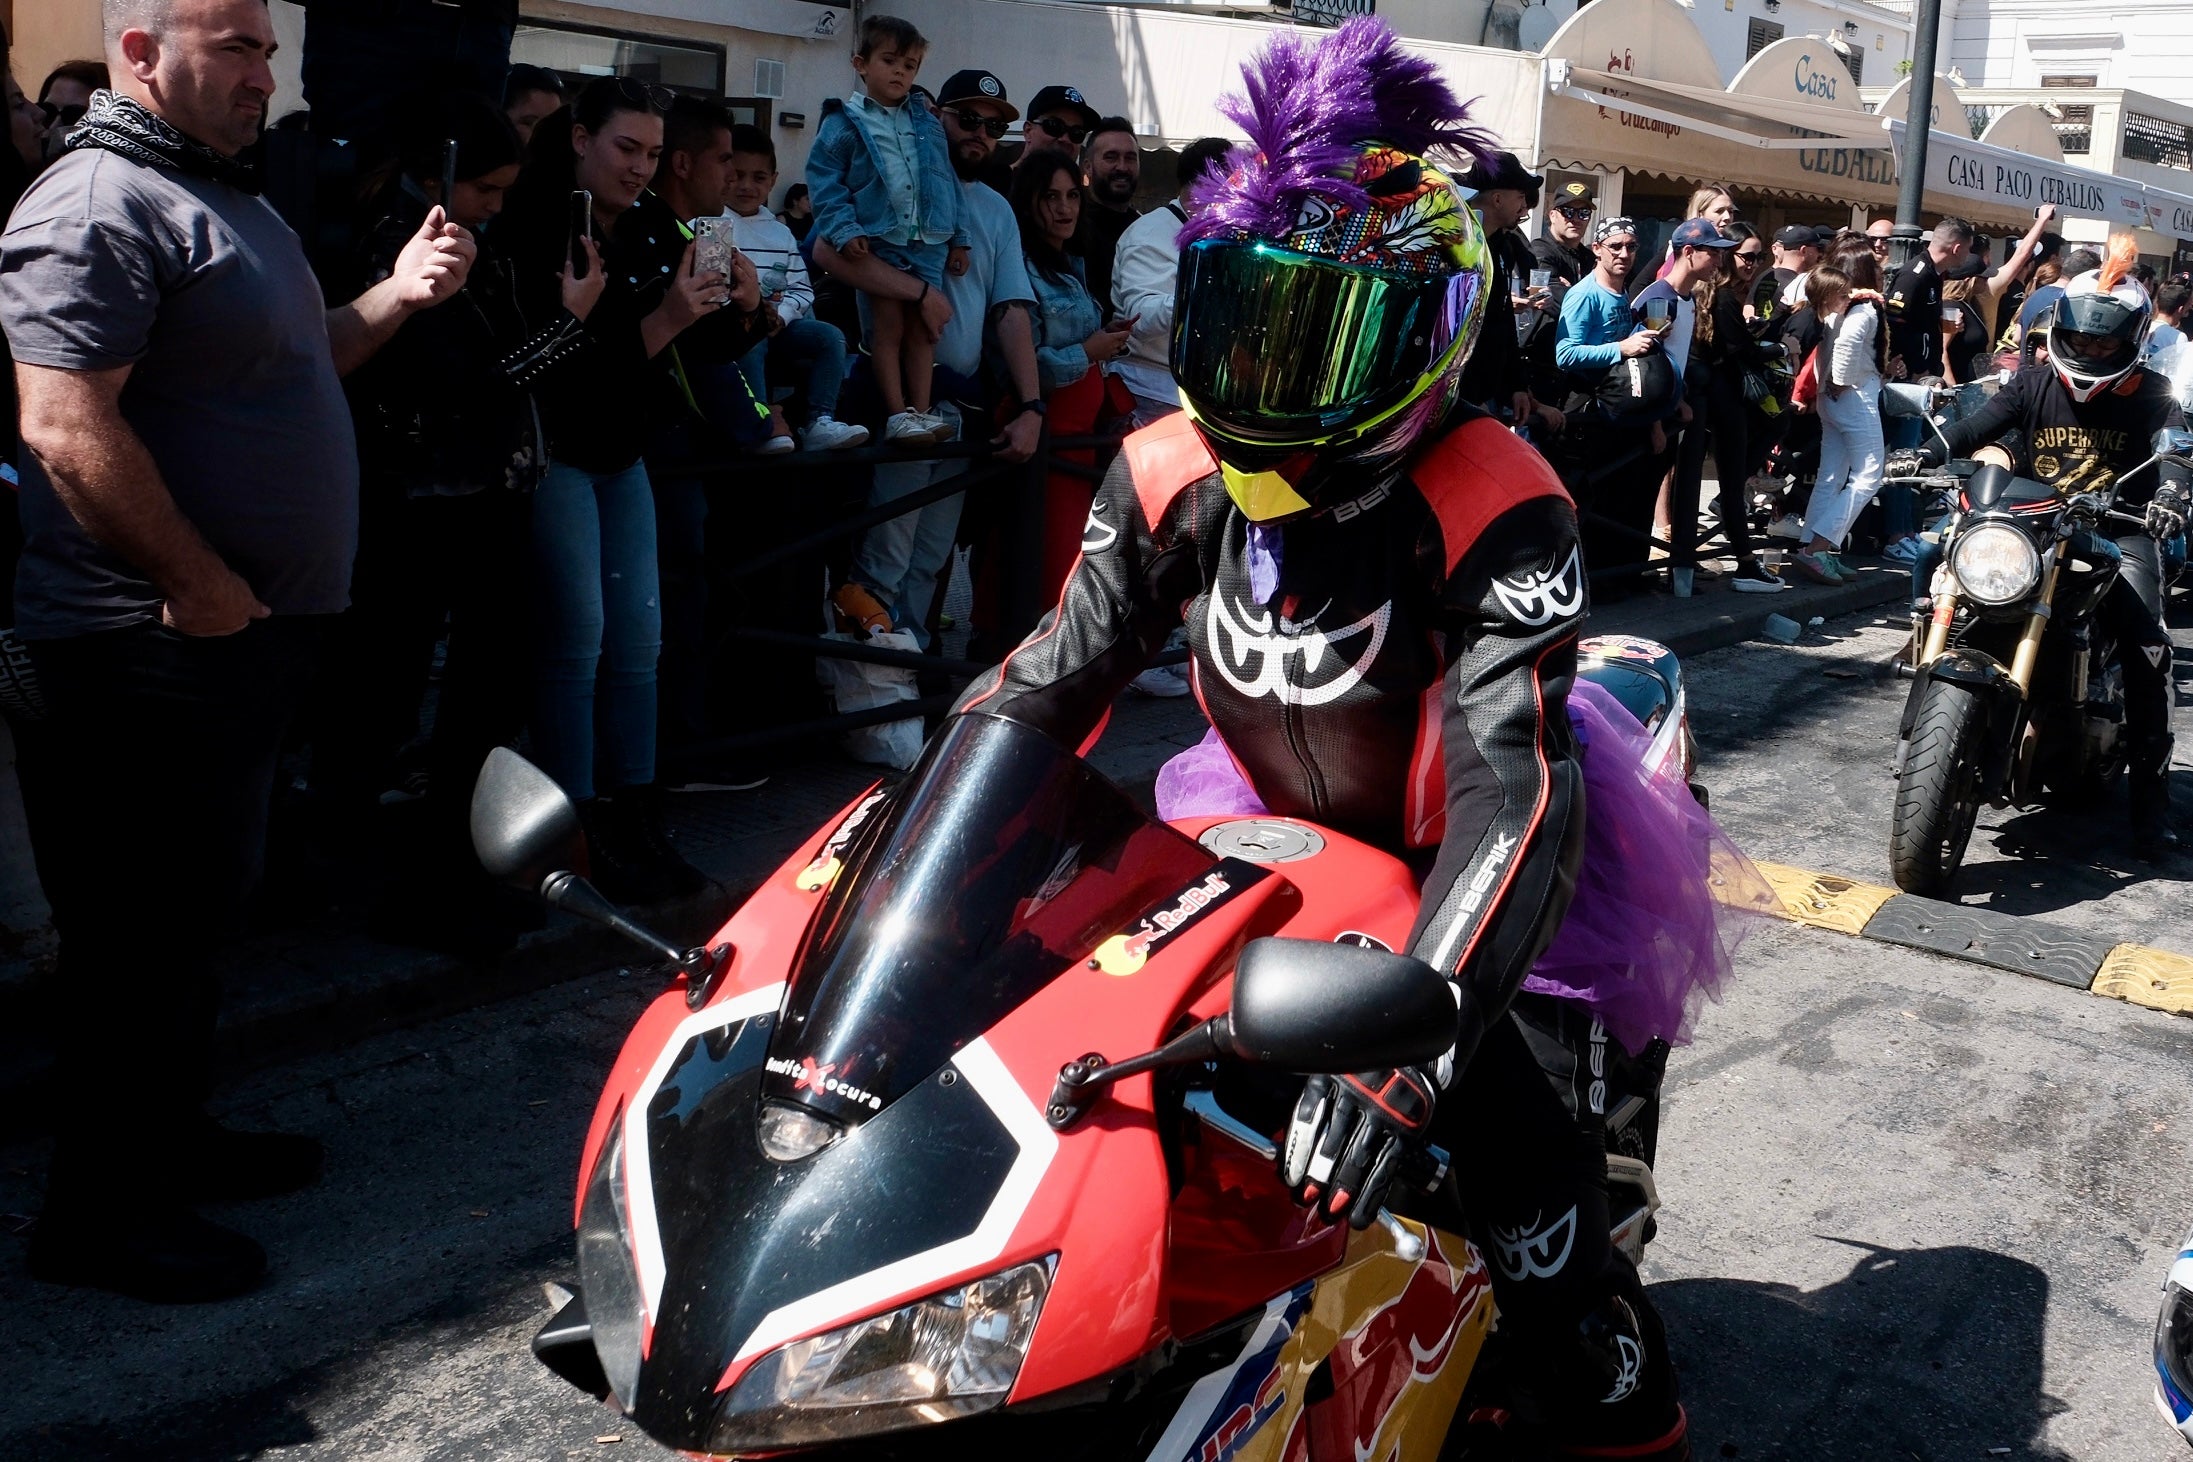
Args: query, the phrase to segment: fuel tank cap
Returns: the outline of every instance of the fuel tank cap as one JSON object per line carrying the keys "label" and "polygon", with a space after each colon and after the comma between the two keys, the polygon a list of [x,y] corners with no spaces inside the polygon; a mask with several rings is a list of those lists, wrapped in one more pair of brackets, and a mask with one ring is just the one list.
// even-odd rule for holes
{"label": "fuel tank cap", "polygon": [[1231,857],[1254,863],[1282,863],[1306,859],[1323,851],[1327,841],[1313,828],[1286,821],[1262,818],[1233,820],[1216,824],[1204,831],[1198,840],[1202,847],[1222,857]]}

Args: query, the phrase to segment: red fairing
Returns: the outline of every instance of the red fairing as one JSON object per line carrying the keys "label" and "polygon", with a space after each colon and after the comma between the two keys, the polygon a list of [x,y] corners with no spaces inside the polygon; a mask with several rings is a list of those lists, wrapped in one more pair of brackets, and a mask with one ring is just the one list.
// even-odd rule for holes
{"label": "red fairing", "polygon": [[[998,1266],[1055,1252],[1063,1256],[1026,1362],[1010,1398],[1016,1402],[1112,1372],[1146,1353],[1170,1333],[1163,1304],[1169,1187],[1154,1122],[1152,1079],[1144,1075],[1118,1083],[1086,1118],[1062,1135],[1057,1154]],[[1135,974],[1116,976],[1083,966],[1068,971],[991,1030],[987,1039],[1039,1109],[1047,1102],[1065,1050],[1072,1056],[1095,1051],[1115,1060],[1153,1048],[1175,1032],[1191,1009],[1198,1018],[1225,1008],[1225,977],[1246,940],[1278,931],[1300,906],[1299,892],[1282,878],[1272,877],[1196,919]],[[1244,1293],[1234,1311],[1263,1303],[1270,1293]]]}
{"label": "red fairing", "polygon": [[[872,791],[857,798],[806,841],[756,890],[709,942],[712,947],[728,941],[735,947],[734,959],[709,1004],[784,978],[822,893],[798,889],[795,881],[851,816],[870,800]],[[576,1230],[587,1186],[616,1114],[644,1080],[677,1025],[689,1014],[684,997],[686,983],[682,977],[644,1013],[621,1048],[589,1126],[579,1170],[572,1222]]]}

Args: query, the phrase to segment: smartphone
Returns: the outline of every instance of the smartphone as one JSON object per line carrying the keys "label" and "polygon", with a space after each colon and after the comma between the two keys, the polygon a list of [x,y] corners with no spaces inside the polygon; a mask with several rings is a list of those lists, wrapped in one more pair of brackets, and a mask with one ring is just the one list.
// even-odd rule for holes
{"label": "smartphone", "polygon": [[716,273],[729,280],[733,260],[737,254],[730,220],[722,217],[695,219],[691,224],[695,239],[694,270],[696,274]]}
{"label": "smartphone", "polygon": [[577,189],[570,194],[571,219],[567,252],[573,277],[578,280],[587,277],[590,269],[586,253],[581,241],[591,236],[593,225],[591,190]]}
{"label": "smartphone", "polygon": [[440,177],[440,204],[447,219],[453,212],[454,188],[457,180],[458,144],[454,139],[445,139],[443,146]]}

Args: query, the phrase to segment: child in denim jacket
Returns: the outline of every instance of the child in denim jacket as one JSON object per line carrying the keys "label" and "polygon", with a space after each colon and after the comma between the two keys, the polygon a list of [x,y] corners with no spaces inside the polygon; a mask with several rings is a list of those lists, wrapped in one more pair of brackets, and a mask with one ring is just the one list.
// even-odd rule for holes
{"label": "child in denim jacket", "polygon": [[[925,290],[942,287],[944,271],[965,272],[968,242],[959,221],[959,183],[951,168],[942,124],[921,100],[910,96],[928,42],[908,21],[873,14],[863,19],[853,65],[861,84],[851,99],[826,101],[806,169],[816,232],[845,256],[856,259],[871,254],[922,281]],[[944,418],[930,412],[934,345],[921,323],[920,303],[864,295],[873,369],[889,416],[885,440],[902,444],[947,439],[953,430]]]}

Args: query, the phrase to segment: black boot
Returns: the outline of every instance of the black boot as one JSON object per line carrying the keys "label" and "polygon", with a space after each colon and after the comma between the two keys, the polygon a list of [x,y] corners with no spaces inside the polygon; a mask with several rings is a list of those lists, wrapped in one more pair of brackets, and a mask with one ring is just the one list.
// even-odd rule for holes
{"label": "black boot", "polygon": [[2177,850],[2181,843],[2170,822],[2170,764],[2174,738],[2166,734],[2159,736],[2128,736],[2127,758],[2129,803],[2135,857],[2152,862]]}
{"label": "black boot", "polygon": [[708,879],[677,855],[662,827],[658,795],[654,787],[627,787],[580,804],[580,815],[587,834],[592,880],[605,896],[619,904],[646,905],[692,896],[708,886]]}

